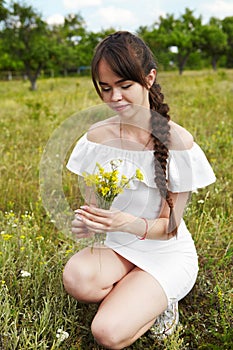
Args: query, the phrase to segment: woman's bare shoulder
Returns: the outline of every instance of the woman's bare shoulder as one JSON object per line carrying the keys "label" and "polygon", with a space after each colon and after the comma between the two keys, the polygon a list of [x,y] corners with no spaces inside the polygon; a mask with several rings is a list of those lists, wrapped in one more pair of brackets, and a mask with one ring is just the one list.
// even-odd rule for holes
{"label": "woman's bare shoulder", "polygon": [[112,117],[96,123],[92,125],[89,129],[87,133],[87,137],[89,141],[97,143],[104,143],[113,137],[116,137],[119,127],[119,119],[116,117]]}
{"label": "woman's bare shoulder", "polygon": [[170,121],[170,147],[168,147],[172,150],[184,150],[191,149],[193,145],[194,140],[192,135],[184,128],[178,124],[172,121]]}

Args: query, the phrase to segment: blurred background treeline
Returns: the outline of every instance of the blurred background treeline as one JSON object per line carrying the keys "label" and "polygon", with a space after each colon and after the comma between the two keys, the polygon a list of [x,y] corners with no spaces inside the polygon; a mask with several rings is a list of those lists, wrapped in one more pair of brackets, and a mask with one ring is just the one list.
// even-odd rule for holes
{"label": "blurred background treeline", "polygon": [[[96,32],[88,31],[85,20],[80,13],[66,15],[63,25],[50,25],[43,20],[42,16],[37,9],[26,4],[26,2],[12,1],[8,6],[5,0],[0,0],[0,80],[25,79],[30,79],[31,89],[35,90],[38,77],[53,77],[89,74],[91,60],[94,48],[101,39],[116,30],[111,28]],[[208,23],[204,23],[201,16],[195,17],[193,11],[187,8],[177,19],[173,14],[169,14],[148,26],[140,26],[135,33],[143,38],[150,47],[157,58],[159,69],[165,71],[178,70],[181,75],[184,70],[197,70],[213,68],[215,71],[218,67],[225,68],[233,68],[233,16],[226,17],[222,20],[211,17]]]}

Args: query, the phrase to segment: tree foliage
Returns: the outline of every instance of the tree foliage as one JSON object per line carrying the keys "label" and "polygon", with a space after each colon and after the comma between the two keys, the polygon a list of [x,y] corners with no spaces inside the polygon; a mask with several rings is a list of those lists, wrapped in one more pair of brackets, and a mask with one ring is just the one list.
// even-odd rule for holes
{"label": "tree foliage", "polygon": [[6,7],[5,0],[0,0],[0,21],[5,20],[7,16],[8,12],[7,7],[6,9],[5,5]]}
{"label": "tree foliage", "polygon": [[[188,59],[191,54],[197,50],[199,46],[199,42],[200,38],[199,35],[201,24],[201,18],[195,18],[192,11],[186,9],[186,14],[182,15],[181,19],[178,23],[177,30],[178,44],[176,45],[178,48],[178,55],[177,55],[180,74],[182,74],[183,70]],[[183,34],[179,36],[179,32]]]}
{"label": "tree foliage", "polygon": [[81,15],[77,14],[75,15],[69,15],[65,17],[63,25],[55,25],[50,27],[51,39],[51,48],[52,56],[51,60],[47,64],[46,68],[50,68],[66,75],[68,71],[77,70],[78,63],[79,57],[77,50],[80,43],[86,35],[85,22]]}
{"label": "tree foliage", "polygon": [[22,63],[25,71],[31,83],[31,89],[36,90],[36,81],[43,67],[50,57],[50,47],[48,39],[49,35],[46,23],[41,18],[39,14],[30,6],[24,6],[14,2],[4,23],[2,35],[5,52],[13,61]]}
{"label": "tree foliage", "polygon": [[[152,49],[162,51],[160,50],[165,50],[166,54],[170,58],[170,62],[174,60],[178,67],[180,73],[181,75],[188,60],[188,59],[192,52],[196,51],[199,46],[199,36],[201,25],[201,17],[195,18],[193,11],[186,8],[185,13],[176,19],[174,15],[168,14],[164,17],[160,16],[159,22],[154,24],[154,28],[150,31],[147,31],[144,27],[144,31],[142,33],[143,38],[146,40]],[[174,46],[176,49],[176,53],[170,54],[169,53]]]}
{"label": "tree foliage", "polygon": [[226,65],[228,68],[232,68],[233,66],[233,16],[229,17],[226,17],[226,18],[222,20],[222,28],[223,32],[227,35],[227,39],[226,58]]}
{"label": "tree foliage", "polygon": [[216,70],[217,68],[217,63],[220,57],[226,52],[227,46],[227,37],[226,33],[223,32],[222,27],[221,21],[215,18],[211,18],[210,23],[201,27],[200,36],[200,47],[206,56],[210,58],[213,69]]}
{"label": "tree foliage", "polygon": [[[90,66],[94,48],[101,39],[116,30],[112,28],[96,33],[87,31],[86,24],[81,14],[68,14],[64,19],[64,23],[59,25],[49,25],[42,18],[41,14],[32,7],[15,1],[7,8],[5,0],[0,0],[0,70],[6,70],[10,71],[19,70],[29,78],[32,90],[36,89],[36,81],[42,71],[49,71],[54,74],[61,74],[65,75],[70,72],[79,72],[80,68]],[[166,70],[177,68],[181,75],[185,68],[202,67],[211,63],[215,71],[224,56],[227,67],[233,67],[233,17],[227,17],[222,21],[212,17],[209,22],[203,26],[201,16],[196,18],[193,11],[187,8],[184,13],[177,18],[172,14],[168,14],[159,18],[158,22],[153,23],[150,27],[144,26],[139,27],[137,32],[150,47],[159,63],[159,67]]]}

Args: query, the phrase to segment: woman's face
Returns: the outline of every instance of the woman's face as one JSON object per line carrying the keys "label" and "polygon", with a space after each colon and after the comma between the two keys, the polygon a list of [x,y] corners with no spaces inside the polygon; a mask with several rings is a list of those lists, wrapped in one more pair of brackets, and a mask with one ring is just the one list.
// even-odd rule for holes
{"label": "woman's face", "polygon": [[138,83],[130,80],[126,80],[121,77],[116,75],[111,69],[107,62],[103,58],[99,64],[98,69],[99,81],[100,89],[101,87],[102,100],[110,106],[114,110],[119,114],[126,112],[131,109],[133,105],[141,106],[149,109],[149,93],[147,89]]}

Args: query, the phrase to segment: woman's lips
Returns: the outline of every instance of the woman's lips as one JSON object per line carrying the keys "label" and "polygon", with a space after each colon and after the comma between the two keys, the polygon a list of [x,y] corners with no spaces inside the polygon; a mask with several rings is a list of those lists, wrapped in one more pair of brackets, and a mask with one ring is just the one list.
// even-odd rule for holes
{"label": "woman's lips", "polygon": [[126,109],[129,105],[130,104],[126,104],[122,105],[111,105],[111,108],[117,112],[120,112]]}

